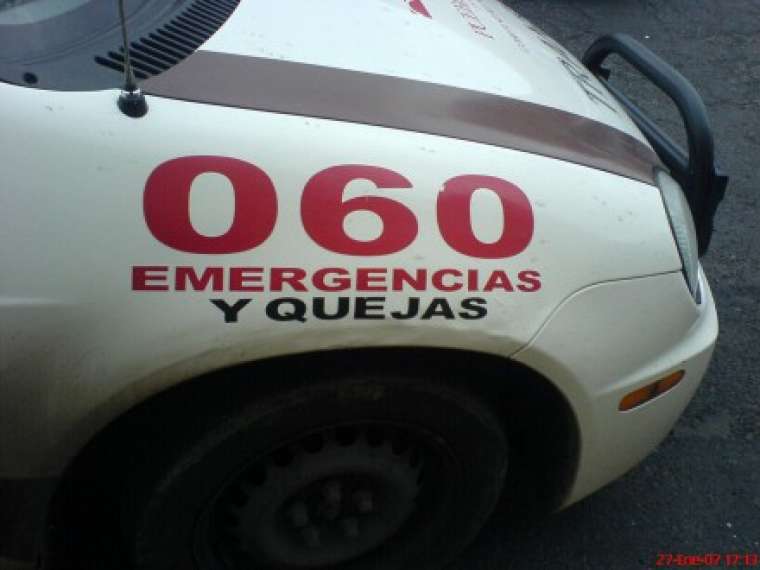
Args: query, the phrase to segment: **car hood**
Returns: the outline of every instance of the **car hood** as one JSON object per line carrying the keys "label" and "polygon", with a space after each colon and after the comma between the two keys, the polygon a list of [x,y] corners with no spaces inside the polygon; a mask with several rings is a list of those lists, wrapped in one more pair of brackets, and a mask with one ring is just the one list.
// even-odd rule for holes
{"label": "car hood", "polygon": [[642,135],[610,94],[572,55],[539,29],[497,0],[366,0],[361,2],[293,0],[286,2],[243,1],[230,18],[200,49],[207,51],[315,65],[450,86],[532,103],[571,113],[603,123],[643,141]]}

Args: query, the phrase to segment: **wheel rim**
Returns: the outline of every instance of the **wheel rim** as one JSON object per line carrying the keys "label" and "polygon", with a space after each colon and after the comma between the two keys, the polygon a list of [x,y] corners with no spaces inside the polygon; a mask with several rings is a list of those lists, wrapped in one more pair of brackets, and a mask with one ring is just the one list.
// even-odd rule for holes
{"label": "wheel rim", "polygon": [[212,503],[199,534],[201,566],[238,570],[256,564],[261,567],[292,567],[315,568],[338,565],[365,555],[385,543],[429,509],[429,501],[424,497],[442,492],[440,481],[427,481],[423,474],[437,470],[447,454],[440,439],[421,429],[378,422],[332,427],[313,432],[278,448],[253,462],[227,485]]}

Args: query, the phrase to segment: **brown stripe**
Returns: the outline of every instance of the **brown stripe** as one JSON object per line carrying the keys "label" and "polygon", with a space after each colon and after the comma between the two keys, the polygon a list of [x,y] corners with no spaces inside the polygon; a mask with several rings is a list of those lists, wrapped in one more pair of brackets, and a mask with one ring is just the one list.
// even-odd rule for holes
{"label": "brown stripe", "polygon": [[599,122],[563,111],[531,103],[476,91],[413,80],[292,62],[204,51],[199,51],[171,69],[142,83],[142,89],[149,94],[196,102],[373,125],[467,140],[537,154],[599,169],[648,183],[653,183],[653,167],[660,164],[656,154],[647,146],[628,134]]}

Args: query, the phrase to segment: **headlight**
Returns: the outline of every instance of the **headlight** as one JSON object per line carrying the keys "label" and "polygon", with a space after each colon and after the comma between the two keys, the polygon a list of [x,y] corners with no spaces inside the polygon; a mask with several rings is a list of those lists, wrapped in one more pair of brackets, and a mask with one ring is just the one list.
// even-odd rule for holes
{"label": "headlight", "polygon": [[656,180],[661,192],[672,231],[683,265],[683,271],[687,285],[695,300],[700,303],[698,244],[694,222],[688,202],[679,184],[666,172],[659,170],[656,175]]}

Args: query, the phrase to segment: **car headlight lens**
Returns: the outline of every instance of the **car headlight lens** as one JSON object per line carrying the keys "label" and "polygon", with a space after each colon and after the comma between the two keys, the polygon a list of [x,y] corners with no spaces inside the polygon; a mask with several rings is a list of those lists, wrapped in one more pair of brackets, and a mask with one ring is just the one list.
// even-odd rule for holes
{"label": "car headlight lens", "polygon": [[672,231],[683,265],[683,270],[687,285],[695,300],[700,303],[699,278],[699,264],[697,236],[693,219],[688,202],[679,184],[667,173],[661,170],[656,173],[656,180],[661,192]]}

